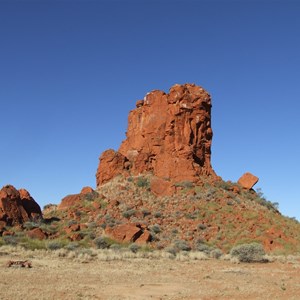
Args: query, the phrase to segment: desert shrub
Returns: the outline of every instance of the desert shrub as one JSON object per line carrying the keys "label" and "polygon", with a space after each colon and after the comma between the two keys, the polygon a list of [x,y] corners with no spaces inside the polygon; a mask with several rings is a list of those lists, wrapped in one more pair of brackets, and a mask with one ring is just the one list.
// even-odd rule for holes
{"label": "desert shrub", "polygon": [[107,225],[106,223],[102,223],[101,225],[100,223],[100,227],[103,229],[106,229]]}
{"label": "desert shrub", "polygon": [[202,224],[198,224],[197,228],[199,229],[197,230],[204,230],[208,227],[206,225],[201,223]]}
{"label": "desert shrub", "polygon": [[133,253],[137,253],[140,248],[140,246],[134,243],[129,246],[129,250],[133,252]]}
{"label": "desert shrub", "polygon": [[87,193],[80,196],[81,198],[81,200],[86,201],[94,201],[97,197],[98,199],[99,194],[95,191],[93,191],[88,193]]}
{"label": "desert shrub", "polygon": [[114,244],[110,245],[109,249],[113,250],[117,250],[121,249],[121,245],[119,244]]}
{"label": "desert shrub", "polygon": [[159,225],[158,224],[154,224],[156,225],[151,226],[150,230],[156,234],[161,232],[161,229]]}
{"label": "desert shrub", "polygon": [[3,239],[3,240],[5,244],[14,246],[17,245],[19,241],[18,241],[17,237],[10,235],[6,235],[8,236],[4,236]]}
{"label": "desert shrub", "polygon": [[210,255],[210,257],[217,259],[219,259],[223,254],[223,253],[220,249],[216,248],[216,249],[211,250]]}
{"label": "desert shrub", "polygon": [[100,236],[102,237],[99,237],[95,239],[94,238],[94,243],[97,248],[100,249],[105,249],[110,248],[110,247],[113,243],[114,242],[110,239],[106,237]]}
{"label": "desert shrub", "polygon": [[154,213],[154,217],[156,218],[160,218],[162,215],[163,214],[159,211],[158,211]]}
{"label": "desert shrub", "polygon": [[49,208],[55,208],[58,206],[55,204],[46,204],[45,206],[44,204],[43,210],[45,210]]}
{"label": "desert shrub", "polygon": [[204,243],[200,241],[201,242],[197,242],[195,246],[195,249],[200,252],[203,252],[207,254],[210,254],[212,250],[213,250],[215,249],[211,246]]}
{"label": "desert shrub", "polygon": [[78,224],[78,221],[77,221],[73,219],[71,220],[69,220],[67,224],[69,226],[73,225]]}
{"label": "desert shrub", "polygon": [[23,224],[24,228],[29,229],[27,230],[31,230],[31,229],[39,227],[40,224],[36,223],[37,222],[33,222],[27,221],[29,222],[26,222]]}
{"label": "desert shrub", "polygon": [[136,211],[135,209],[131,209],[124,211],[122,214],[122,216],[128,219],[134,215],[135,215]]}
{"label": "desert shrub", "polygon": [[79,248],[80,246],[78,242],[72,242],[68,243],[65,247],[65,249],[70,250],[68,251],[73,251]]}
{"label": "desert shrub", "polygon": [[173,247],[169,246],[171,247],[166,247],[165,250],[166,252],[172,254],[174,256],[176,256],[177,250],[175,247]]}
{"label": "desert shrub", "polygon": [[48,242],[47,247],[46,245],[47,249],[51,250],[55,250],[60,249],[64,247],[66,243],[60,240],[56,240]]}
{"label": "desert shrub", "polygon": [[150,187],[150,183],[148,179],[144,177],[140,177],[138,178],[136,183],[138,187],[143,188],[148,188]]}
{"label": "desert shrub", "polygon": [[92,240],[94,240],[96,237],[96,233],[94,232],[89,232],[87,235],[88,238]]}
{"label": "desert shrub", "polygon": [[58,231],[57,226],[51,225],[43,224],[38,227],[41,229],[41,230],[50,234],[53,234],[57,232]]}
{"label": "desert shrub", "polygon": [[176,235],[178,233],[178,229],[177,228],[173,228],[171,231],[172,234]]}
{"label": "desert shrub", "polygon": [[189,181],[181,181],[183,182],[179,182],[175,183],[176,188],[177,187],[190,188],[192,188],[194,186],[193,182]]}
{"label": "desert shrub", "polygon": [[236,257],[240,262],[265,262],[264,258],[265,252],[262,245],[254,242],[254,243],[247,244],[243,244],[236,246],[231,249],[230,253],[232,257]]}
{"label": "desert shrub", "polygon": [[143,208],[142,211],[144,217],[145,217],[151,214],[151,212],[147,209]]}
{"label": "desert shrub", "polygon": [[32,239],[28,237],[23,237],[21,240],[20,245],[24,248],[30,250],[42,249],[46,249],[46,244],[45,240],[33,239]]}
{"label": "desert shrub", "polygon": [[181,251],[190,251],[191,249],[190,245],[184,240],[177,240],[174,242],[174,246],[176,250]]}
{"label": "desert shrub", "polygon": [[222,180],[218,181],[215,184],[217,187],[228,191],[229,190],[232,188],[233,184],[231,182],[227,182]]}

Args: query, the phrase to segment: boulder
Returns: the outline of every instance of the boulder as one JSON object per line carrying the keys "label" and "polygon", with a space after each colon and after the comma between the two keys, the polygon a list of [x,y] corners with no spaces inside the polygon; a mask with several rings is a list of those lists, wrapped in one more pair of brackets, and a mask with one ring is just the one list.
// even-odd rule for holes
{"label": "boulder", "polygon": [[31,220],[37,220],[41,218],[42,216],[42,212],[40,207],[31,196],[29,192],[25,189],[21,189],[19,190],[21,201],[22,199],[22,204],[28,215]]}
{"label": "boulder", "polygon": [[254,185],[258,182],[259,178],[252,174],[248,172],[244,174],[239,178],[238,183],[244,188],[249,190],[253,188]]}
{"label": "boulder", "polygon": [[27,232],[28,237],[35,239],[37,239],[42,240],[47,238],[47,234],[39,228],[35,228],[31,229],[31,230]]}
{"label": "boulder", "polygon": [[209,94],[202,88],[193,84],[176,85],[170,88],[169,94],[156,90],[148,93],[143,100],[138,101],[135,109],[129,113],[126,138],[122,143],[118,151],[110,150],[105,151],[101,156],[96,176],[98,187],[120,174],[137,176],[141,174],[150,172],[155,176],[173,182],[188,180],[195,182],[199,180],[199,176],[216,176],[211,166],[211,145],[213,133],[211,127],[211,99]]}
{"label": "boulder", "polygon": [[146,230],[141,234],[140,238],[139,236],[135,242],[138,244],[144,244],[151,241],[151,235],[149,231],[147,230]]}
{"label": "boulder", "polygon": [[105,229],[105,233],[109,236],[110,236],[117,241],[122,242],[135,242],[143,233],[142,229],[133,224],[122,224],[111,228],[109,227]]}
{"label": "boulder", "polygon": [[153,178],[152,179],[150,185],[151,192],[157,196],[166,196],[174,194],[175,188],[170,181],[165,180],[161,178],[155,177]]}

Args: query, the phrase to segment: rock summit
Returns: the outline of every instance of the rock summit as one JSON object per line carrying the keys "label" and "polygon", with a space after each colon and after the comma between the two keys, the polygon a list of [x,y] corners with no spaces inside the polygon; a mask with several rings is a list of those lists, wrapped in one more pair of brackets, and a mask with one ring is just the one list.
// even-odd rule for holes
{"label": "rock summit", "polygon": [[108,150],[102,153],[96,176],[98,187],[120,174],[127,176],[137,176],[141,174],[150,173],[162,180],[173,183],[187,181],[197,182],[200,176],[216,176],[211,164],[211,146],[213,133],[211,126],[211,97],[203,88],[194,84],[187,84],[181,85],[177,84],[171,87],[168,94],[162,91],[155,90],[147,94],[143,100],[137,101],[136,108],[129,113],[126,138],[122,143],[118,151]]}

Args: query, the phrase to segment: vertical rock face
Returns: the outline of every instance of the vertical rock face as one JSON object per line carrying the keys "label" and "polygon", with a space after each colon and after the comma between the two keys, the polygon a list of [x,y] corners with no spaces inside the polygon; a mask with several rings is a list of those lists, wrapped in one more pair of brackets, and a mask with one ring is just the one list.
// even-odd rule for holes
{"label": "vertical rock face", "polygon": [[118,174],[127,174],[136,175],[148,172],[152,172],[155,176],[175,182],[186,180],[197,181],[200,175],[216,176],[211,166],[211,145],[213,133],[211,127],[211,99],[209,94],[202,88],[193,84],[175,85],[170,89],[168,94],[158,90],[148,93],[143,100],[137,101],[136,108],[130,112],[128,119],[128,129],[126,134],[127,138],[122,143],[118,152],[111,150],[106,151],[102,154],[96,177],[98,186],[108,181]]}

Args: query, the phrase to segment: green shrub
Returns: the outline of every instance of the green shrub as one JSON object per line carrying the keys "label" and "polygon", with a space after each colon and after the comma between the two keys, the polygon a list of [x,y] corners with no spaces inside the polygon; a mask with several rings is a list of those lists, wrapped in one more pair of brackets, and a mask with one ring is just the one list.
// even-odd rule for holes
{"label": "green shrub", "polygon": [[64,247],[66,243],[60,240],[55,240],[48,242],[47,247],[47,249],[51,250],[55,250],[60,249]]}
{"label": "green shrub", "polygon": [[146,188],[150,187],[150,183],[148,179],[144,177],[139,177],[137,180],[136,185],[137,183],[137,186],[142,188]]}
{"label": "green shrub", "polygon": [[202,242],[198,242],[195,247],[197,251],[202,252],[203,252],[209,255],[214,249],[213,247]]}
{"label": "green shrub", "polygon": [[142,211],[144,217],[145,217],[151,214],[151,212],[147,209],[143,208]]}
{"label": "green shrub", "polygon": [[110,239],[108,237],[104,237],[103,236],[96,238],[94,241],[95,246],[99,249],[105,249],[110,248],[110,247],[114,242]]}
{"label": "green shrub", "polygon": [[80,246],[78,242],[72,242],[68,243],[65,247],[65,249],[70,250],[68,251],[73,251],[79,248]]}
{"label": "green shrub", "polygon": [[129,246],[129,250],[133,252],[134,253],[136,253],[140,248],[140,246],[134,243]]}
{"label": "green shrub", "polygon": [[181,181],[183,182],[179,182],[175,183],[175,186],[178,187],[187,188],[189,189],[193,187],[194,186],[193,182],[189,181]]}
{"label": "green shrub", "polygon": [[190,245],[184,240],[176,240],[174,243],[175,250],[176,248],[179,251],[190,251],[191,249]]}
{"label": "green shrub", "polygon": [[213,249],[210,253],[210,257],[217,259],[219,259],[223,254],[223,253],[220,249],[216,248],[217,249]]}
{"label": "green shrub", "polygon": [[20,245],[24,248],[30,250],[42,249],[46,249],[46,244],[45,240],[33,239],[32,239],[28,237],[23,237],[21,240]]}
{"label": "green shrub", "polygon": [[197,228],[199,229],[197,230],[204,230],[208,227],[206,225],[201,223],[202,224],[198,224]]}
{"label": "green shrub", "polygon": [[158,211],[154,213],[154,217],[157,218],[158,218],[162,217],[162,213],[159,211]]}
{"label": "green shrub", "polygon": [[135,209],[131,209],[124,211],[122,214],[122,216],[128,219],[134,215],[135,215],[136,211]]}
{"label": "green shrub", "polygon": [[265,260],[264,258],[265,252],[262,245],[258,243],[251,243],[249,244],[243,244],[233,247],[230,252],[231,256],[235,257],[241,262],[264,262]]}
{"label": "green shrub", "polygon": [[51,208],[55,208],[58,206],[55,204],[50,204],[52,203],[44,205],[43,210],[45,210]]}
{"label": "green shrub", "polygon": [[215,184],[217,187],[228,191],[229,190],[233,187],[233,184],[230,182],[221,180],[215,183]]}
{"label": "green shrub", "polygon": [[6,236],[5,237],[4,235],[3,240],[5,244],[14,246],[18,244],[19,241],[18,240],[15,236],[9,235]]}
{"label": "green shrub", "polygon": [[160,226],[157,224],[154,225],[149,229],[156,234],[161,232]]}
{"label": "green shrub", "polygon": [[27,221],[29,222],[26,222],[23,224],[24,228],[29,229],[27,230],[31,230],[31,229],[39,227],[39,224],[38,223]]}

